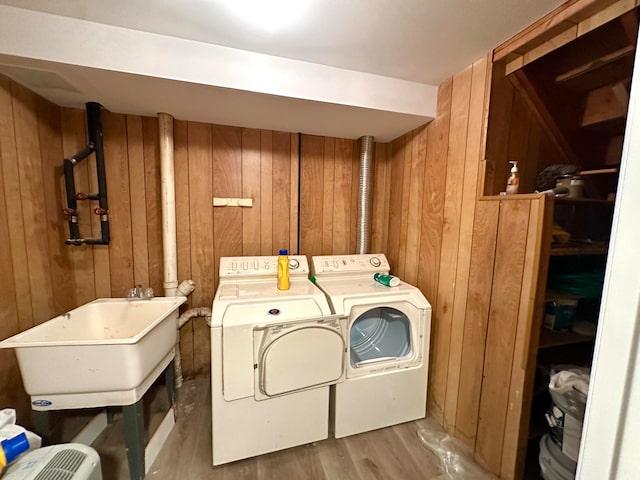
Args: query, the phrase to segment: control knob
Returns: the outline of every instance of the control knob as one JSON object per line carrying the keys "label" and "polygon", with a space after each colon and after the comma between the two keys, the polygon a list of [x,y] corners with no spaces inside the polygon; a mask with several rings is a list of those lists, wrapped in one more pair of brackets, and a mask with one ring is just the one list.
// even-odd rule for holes
{"label": "control knob", "polygon": [[292,270],[296,270],[299,266],[299,261],[296,259],[291,258],[289,261],[289,268]]}
{"label": "control knob", "polygon": [[378,267],[381,265],[381,262],[379,258],[377,257],[373,257],[370,259],[370,263],[372,266],[377,268]]}

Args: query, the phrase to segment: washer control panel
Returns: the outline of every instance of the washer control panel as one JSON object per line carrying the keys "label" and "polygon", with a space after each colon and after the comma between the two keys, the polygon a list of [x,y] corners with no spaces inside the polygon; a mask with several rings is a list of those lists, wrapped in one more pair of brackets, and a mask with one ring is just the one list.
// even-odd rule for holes
{"label": "washer control panel", "polygon": [[[251,257],[221,257],[219,270],[220,278],[239,276],[256,277],[273,276],[277,276],[278,256],[253,256]],[[289,264],[290,276],[308,276],[309,272],[309,265],[305,255],[289,255]]]}
{"label": "washer control panel", "polygon": [[359,255],[346,255],[316,256],[312,257],[312,263],[314,275],[333,274],[376,273],[374,272],[384,273],[388,273],[390,269],[389,263],[384,254],[363,254]]}

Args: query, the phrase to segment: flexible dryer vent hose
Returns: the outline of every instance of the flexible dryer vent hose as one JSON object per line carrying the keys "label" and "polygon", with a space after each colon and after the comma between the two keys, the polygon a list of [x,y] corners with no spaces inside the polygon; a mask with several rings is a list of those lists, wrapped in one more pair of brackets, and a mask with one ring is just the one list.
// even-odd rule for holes
{"label": "flexible dryer vent hose", "polygon": [[371,189],[371,180],[373,164],[374,136],[363,136],[360,140],[361,144],[360,163],[359,197],[358,206],[357,253],[362,254],[369,253],[370,221]]}

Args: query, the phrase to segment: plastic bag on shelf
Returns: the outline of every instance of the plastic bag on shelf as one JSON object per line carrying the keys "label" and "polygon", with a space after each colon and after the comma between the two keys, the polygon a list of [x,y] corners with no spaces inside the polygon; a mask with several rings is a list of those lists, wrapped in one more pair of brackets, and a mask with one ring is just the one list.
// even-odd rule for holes
{"label": "plastic bag on shelf", "polygon": [[590,368],[573,366],[571,368],[555,369],[550,379],[549,386],[549,391],[553,401],[564,413],[567,413],[581,420],[584,416],[589,385]]}

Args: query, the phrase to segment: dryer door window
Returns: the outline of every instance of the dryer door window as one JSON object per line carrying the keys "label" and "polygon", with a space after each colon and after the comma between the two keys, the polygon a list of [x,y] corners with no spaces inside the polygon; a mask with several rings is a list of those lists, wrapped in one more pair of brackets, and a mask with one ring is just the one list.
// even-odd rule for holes
{"label": "dryer door window", "polygon": [[413,350],[410,320],[405,314],[395,308],[387,307],[378,307],[366,311],[357,317],[350,327],[350,363],[353,368],[358,368],[380,362],[393,361],[411,356]]}

